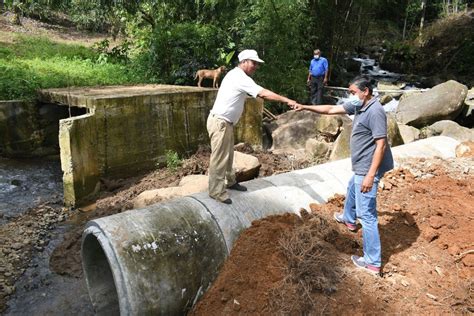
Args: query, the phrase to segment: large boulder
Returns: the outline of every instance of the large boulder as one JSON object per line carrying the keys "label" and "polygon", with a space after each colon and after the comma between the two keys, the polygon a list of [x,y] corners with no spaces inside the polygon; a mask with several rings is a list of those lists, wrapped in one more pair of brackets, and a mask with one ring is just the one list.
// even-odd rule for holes
{"label": "large boulder", "polygon": [[258,177],[259,172],[261,165],[258,159],[254,156],[236,151],[234,151],[234,158],[233,167],[236,173],[236,178],[238,182],[247,181]]}
{"label": "large boulder", "polygon": [[[350,157],[350,140],[352,129],[352,120],[350,123],[346,121],[341,132],[335,142],[334,142],[332,151],[329,157],[329,160],[332,161],[346,158]],[[404,144],[404,142],[399,130],[397,122],[393,115],[387,114],[387,134],[388,141],[391,147],[393,147]]]}
{"label": "large boulder", "polygon": [[272,131],[272,145],[271,150],[278,150],[291,151],[305,148],[305,143],[308,138],[314,138],[317,133],[315,127],[315,123],[321,116],[315,113],[307,111],[289,111],[280,115],[279,115],[277,120],[275,121],[278,126]]}
{"label": "large boulder", "polygon": [[460,114],[457,118],[456,121],[462,125],[470,128],[474,127],[474,88],[471,88],[468,92],[466,98],[464,102],[464,106]]}
{"label": "large boulder", "polygon": [[390,113],[387,113],[387,134],[388,141],[391,147],[399,146],[404,144],[404,141],[401,135],[398,125],[397,121],[394,115]]}
{"label": "large boulder", "polygon": [[417,128],[410,126],[402,124],[398,124],[398,129],[399,127],[400,134],[405,144],[418,140],[420,137],[420,132]]}
{"label": "large boulder", "polygon": [[[177,186],[145,191],[138,195],[133,202],[134,208],[138,208],[153,204],[162,201],[168,200],[173,198],[185,196],[208,190],[208,175],[190,175],[181,179],[181,180]],[[259,170],[261,165],[258,159],[254,156],[235,151],[233,166],[236,172],[236,178],[238,182],[246,181],[254,178],[258,176]]]}
{"label": "large boulder", "polygon": [[402,95],[401,95],[399,99],[400,103],[401,101],[406,99],[410,97],[417,96],[421,95],[424,91],[420,89],[414,88],[413,89],[405,90],[404,91]]}
{"label": "large boulder", "polygon": [[337,138],[333,145],[333,149],[329,157],[329,161],[339,160],[350,157],[350,140],[352,129],[352,121],[344,125],[341,132]]}
{"label": "large boulder", "polygon": [[315,122],[315,129],[317,134],[322,136],[330,141],[334,141],[337,137],[341,131],[343,124],[349,120],[347,116],[335,115],[321,115]]}
{"label": "large boulder", "polygon": [[424,131],[425,137],[440,136],[438,135],[450,137],[462,142],[469,141],[474,141],[474,130],[460,126],[460,125],[453,121],[448,120],[444,120],[435,123],[427,127]]}
{"label": "large boulder", "polygon": [[161,188],[153,190],[148,190],[143,192],[136,197],[133,202],[134,208],[138,208],[153,204],[162,201],[168,200],[177,197],[179,197],[205,191],[208,189],[208,176],[204,175],[190,175],[183,178],[180,182],[178,186],[173,187]]}
{"label": "large boulder", "polygon": [[305,149],[306,153],[312,160],[317,162],[320,161],[325,161],[328,154],[331,148],[331,144],[326,142],[327,141],[316,139],[311,138],[306,141]]}
{"label": "large boulder", "polygon": [[383,81],[379,81],[377,84],[377,89],[380,93],[380,91],[385,94],[388,95],[392,96],[393,98],[397,98],[401,96],[402,92],[396,90],[400,90],[403,89],[406,85],[406,83],[401,82],[395,83]]}
{"label": "large boulder", "polygon": [[468,90],[466,86],[452,80],[446,82],[436,86],[429,90],[419,95],[415,95],[402,99],[399,104],[396,112],[397,120],[401,123],[420,128],[441,120],[450,120],[454,119],[459,115],[463,108],[464,101]]}

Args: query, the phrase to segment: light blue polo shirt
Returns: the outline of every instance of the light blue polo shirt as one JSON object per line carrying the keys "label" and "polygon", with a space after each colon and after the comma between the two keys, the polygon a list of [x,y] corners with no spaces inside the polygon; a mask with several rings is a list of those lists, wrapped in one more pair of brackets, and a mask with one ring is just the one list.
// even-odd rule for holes
{"label": "light blue polo shirt", "polygon": [[[387,118],[384,110],[377,98],[373,97],[364,107],[358,110],[349,103],[344,103],[343,106],[346,112],[350,115],[355,114],[354,118],[350,143],[351,155],[352,169],[356,175],[366,175],[370,168],[376,147],[375,140],[382,138],[387,138]],[[387,140],[387,144],[383,159],[377,172],[377,176],[381,176],[386,172],[392,169],[394,165],[392,153]]]}
{"label": "light blue polo shirt", "polygon": [[322,57],[318,59],[313,58],[311,61],[309,68],[309,71],[313,77],[320,77],[324,76],[328,69],[328,62],[326,58]]}

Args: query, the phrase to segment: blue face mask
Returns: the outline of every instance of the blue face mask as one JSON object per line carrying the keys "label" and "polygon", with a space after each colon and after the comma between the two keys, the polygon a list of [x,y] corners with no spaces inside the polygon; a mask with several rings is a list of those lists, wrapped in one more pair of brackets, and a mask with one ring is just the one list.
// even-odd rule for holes
{"label": "blue face mask", "polygon": [[359,99],[359,97],[355,94],[350,94],[349,99],[348,97],[348,102],[358,110],[362,107],[363,101],[364,100]]}

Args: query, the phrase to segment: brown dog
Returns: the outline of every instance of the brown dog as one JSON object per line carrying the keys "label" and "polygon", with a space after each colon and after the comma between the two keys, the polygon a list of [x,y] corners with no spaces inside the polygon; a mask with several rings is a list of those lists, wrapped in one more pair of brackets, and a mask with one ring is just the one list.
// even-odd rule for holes
{"label": "brown dog", "polygon": [[219,82],[218,82],[220,77],[225,70],[225,66],[222,66],[218,68],[213,70],[204,69],[200,70],[199,69],[196,73],[194,79],[195,81],[198,77],[199,78],[198,85],[198,87],[201,87],[201,83],[204,78],[208,78],[213,79],[213,88],[218,88],[219,86]]}

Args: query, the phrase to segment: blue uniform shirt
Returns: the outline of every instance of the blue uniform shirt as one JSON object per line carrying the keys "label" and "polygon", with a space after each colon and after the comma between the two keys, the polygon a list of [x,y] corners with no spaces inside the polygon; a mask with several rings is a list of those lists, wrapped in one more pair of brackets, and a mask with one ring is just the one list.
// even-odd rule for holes
{"label": "blue uniform shirt", "polygon": [[312,76],[316,77],[320,77],[324,76],[328,69],[328,62],[326,58],[322,57],[318,59],[313,58],[310,63],[309,70]]}

